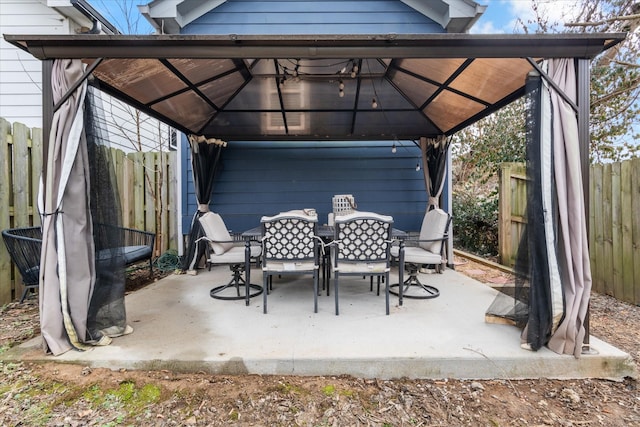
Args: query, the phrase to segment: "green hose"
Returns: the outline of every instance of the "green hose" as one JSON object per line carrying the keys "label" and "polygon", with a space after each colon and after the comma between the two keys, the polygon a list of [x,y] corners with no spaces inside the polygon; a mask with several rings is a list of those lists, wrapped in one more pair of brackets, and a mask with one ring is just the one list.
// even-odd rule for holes
{"label": "green hose", "polygon": [[162,272],[166,272],[173,271],[180,268],[181,264],[181,260],[177,253],[177,251],[173,249],[169,249],[158,257],[154,262],[155,267]]}

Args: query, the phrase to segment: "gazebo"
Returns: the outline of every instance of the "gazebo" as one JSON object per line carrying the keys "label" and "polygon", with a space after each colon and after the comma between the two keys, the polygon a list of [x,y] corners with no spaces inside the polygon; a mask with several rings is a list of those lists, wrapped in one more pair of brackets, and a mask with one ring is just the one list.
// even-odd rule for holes
{"label": "gazebo", "polygon": [[[266,146],[273,140],[325,141],[351,139],[420,139],[422,151],[525,94],[528,77],[536,76],[542,83],[539,123],[540,171],[543,184],[538,190],[543,209],[556,205],[551,195],[557,194],[559,215],[545,217],[545,254],[554,259],[541,281],[562,288],[566,306],[554,350],[579,356],[584,341],[590,282],[584,206],[588,206],[588,183],[590,59],[625,39],[625,34],[605,34],[503,35],[438,34],[402,35],[391,34],[294,36],[257,36],[162,35],[146,36],[98,35],[55,36],[5,35],[5,39],[43,61],[44,135],[54,129],[51,140],[44,147],[47,171],[52,169],[54,134],[60,119],[54,115],[86,82],[189,135],[205,137],[192,150],[215,158],[222,146],[207,146],[207,139],[263,141]],[[66,295],[65,278],[54,271],[44,274],[44,307]],[[51,83],[52,72],[58,60],[72,60],[58,70],[74,68],[76,77],[68,79],[68,87],[54,97]],[[291,81],[301,82],[311,102],[302,107],[285,86]],[[196,179],[204,189],[213,176],[215,160]],[[44,213],[56,221],[64,211],[46,204]],[[56,325],[54,334],[64,341],[70,329]],[[208,195],[198,194],[198,204],[205,210]],[[75,322],[77,335],[82,338],[84,320]],[[52,314],[52,323],[63,325],[59,314]],[[342,95],[344,80],[355,81]],[[66,265],[69,272],[84,265]],[[55,275],[55,286],[47,280]],[[53,312],[66,312],[55,306]]]}

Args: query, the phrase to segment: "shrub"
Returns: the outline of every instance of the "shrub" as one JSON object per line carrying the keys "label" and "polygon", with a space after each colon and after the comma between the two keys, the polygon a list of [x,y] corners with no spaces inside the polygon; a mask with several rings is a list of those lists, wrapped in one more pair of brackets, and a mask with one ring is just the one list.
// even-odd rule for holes
{"label": "shrub", "polygon": [[467,189],[463,189],[454,192],[452,201],[453,215],[453,222],[454,246],[462,250],[481,256],[498,256],[498,194],[496,190],[492,191],[487,195],[477,193]]}

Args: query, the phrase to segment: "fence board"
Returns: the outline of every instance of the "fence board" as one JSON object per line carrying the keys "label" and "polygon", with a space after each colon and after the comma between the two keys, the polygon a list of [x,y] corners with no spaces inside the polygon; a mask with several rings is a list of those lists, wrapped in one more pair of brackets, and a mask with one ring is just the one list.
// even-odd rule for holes
{"label": "fence board", "polygon": [[628,162],[623,162],[621,166],[621,216],[622,220],[621,225],[625,238],[622,243],[623,249],[623,253],[622,257],[624,282],[623,287],[622,294],[619,294],[621,299],[624,298],[625,291],[626,283],[633,278],[634,274],[632,238],[633,233],[632,190],[632,172],[631,168],[632,164]]}
{"label": "fence board", "polygon": [[593,181],[593,186],[594,190],[592,195],[593,199],[594,225],[594,233],[590,238],[590,247],[592,270],[593,286],[597,289],[601,289],[601,292],[604,292],[604,285],[602,281],[604,271],[604,265],[602,261],[604,254],[604,236],[603,225],[601,220],[602,216],[602,205],[603,201],[602,190],[603,165],[596,165],[592,168],[590,176]]}
{"label": "fence board", "polygon": [[131,200],[132,204],[132,211],[133,215],[132,220],[131,227],[141,229],[144,225],[144,206],[145,202],[144,177],[144,172],[143,168],[144,162],[143,153],[129,153],[127,156],[130,161],[132,169],[132,176],[131,187],[133,188],[133,192]]}
{"label": "fence board", "polygon": [[[603,247],[602,258],[599,260],[602,265],[604,271],[611,271],[613,267],[613,262],[612,211],[612,198],[611,194],[612,186],[612,174],[611,163],[603,164],[602,183],[602,215],[600,221],[602,228],[602,241]],[[613,276],[605,274],[601,278],[606,294],[610,295],[614,294]]]}
{"label": "fence board", "polygon": [[[11,133],[11,126],[9,122],[0,117],[0,207],[0,229],[4,230],[11,227],[9,213],[11,180],[9,158]],[[12,266],[8,252],[4,244],[0,244],[0,304],[4,304],[12,300],[12,288],[14,287],[12,283]]]}
{"label": "fence board", "polygon": [[135,173],[134,172],[134,162],[122,151],[122,175],[123,185],[120,189],[123,213],[123,225],[130,228],[134,228],[134,189],[132,185]]}
{"label": "fence board", "polygon": [[16,122],[13,126],[13,154],[12,158],[13,178],[13,214],[14,220],[13,227],[22,227],[30,225],[29,217],[30,219],[29,193],[30,187],[28,170],[29,172],[29,129],[24,125]]}
{"label": "fence board", "polygon": [[[634,268],[634,276],[628,281],[631,288],[625,301],[631,302],[640,306],[640,158],[636,158],[631,161],[632,175],[632,204],[631,208],[632,226],[633,230],[632,235],[633,260],[632,265]],[[628,294],[625,291],[625,296]]]}
{"label": "fence board", "polygon": [[31,199],[30,203],[32,207],[32,225],[37,226],[41,225],[41,218],[38,211],[38,198],[40,178],[42,171],[43,151],[43,136],[42,129],[38,128],[31,128],[31,144],[30,155],[31,159],[30,163],[31,189]]}
{"label": "fence board", "polygon": [[[171,216],[179,211],[180,207],[177,202],[178,180],[178,161],[176,152],[171,152],[166,154],[168,159],[167,166],[168,173],[166,182],[168,183],[167,188],[167,200],[165,204],[167,216]],[[178,249],[178,242],[179,234],[177,221],[169,221],[169,242],[168,249]]]}
{"label": "fence board", "polygon": [[[177,248],[176,193],[177,176],[176,153],[134,153],[126,154],[122,150],[110,149],[110,154],[121,199],[122,215],[122,225],[158,233],[161,237],[156,248],[156,256],[170,248]],[[40,173],[42,168],[42,131],[38,128],[30,129],[19,123],[12,124],[0,117],[0,206],[5,206],[0,211],[0,230],[21,226],[40,225],[40,218],[37,211],[37,199]],[[0,244],[0,305],[9,302],[22,291],[19,272],[15,270],[4,244]],[[155,191],[162,195],[162,206],[154,205],[152,195]],[[150,171],[149,181],[145,177],[145,170]],[[159,223],[154,212],[158,210]]]}
{"label": "fence board", "polygon": [[623,237],[621,222],[622,217],[621,200],[621,185],[620,178],[621,166],[620,162],[616,162],[611,165],[611,220],[612,256],[612,265],[611,267],[612,275],[613,294],[619,295],[623,288],[624,281],[623,272],[623,249],[622,245]]}
{"label": "fence board", "polygon": [[[141,206],[144,215],[145,227],[149,227],[153,230],[158,230],[158,227],[155,209],[152,208],[156,205],[156,199],[158,186],[157,179],[158,172],[156,168],[156,163],[157,153],[153,152],[145,152],[143,155],[143,173],[145,198],[144,196],[145,203]],[[158,255],[156,252],[154,255]]]}

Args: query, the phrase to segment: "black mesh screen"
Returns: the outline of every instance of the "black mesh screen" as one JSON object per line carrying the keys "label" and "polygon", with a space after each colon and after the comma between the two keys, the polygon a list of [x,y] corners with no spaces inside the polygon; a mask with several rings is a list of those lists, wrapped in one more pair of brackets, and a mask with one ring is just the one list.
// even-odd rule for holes
{"label": "black mesh screen", "polygon": [[124,332],[126,325],[126,314],[124,302],[125,288],[125,267],[122,249],[124,241],[124,233],[121,229],[121,213],[120,198],[111,155],[110,143],[100,97],[97,90],[88,86],[85,104],[85,131],[88,148],[90,175],[90,206],[92,218],[96,256],[96,279],[89,309],[87,328],[87,341],[97,341],[104,335],[118,335]]}
{"label": "black mesh screen", "polygon": [[542,198],[541,129],[541,92],[543,88],[541,78],[538,76],[527,79],[527,141],[527,223],[521,238],[514,268],[516,276],[515,287],[498,288],[500,292],[487,311],[488,315],[510,319],[523,329],[522,340],[530,345],[533,350],[537,350],[546,344],[550,338],[552,325],[549,268],[544,221],[545,215],[552,215],[554,212],[544,212]]}

